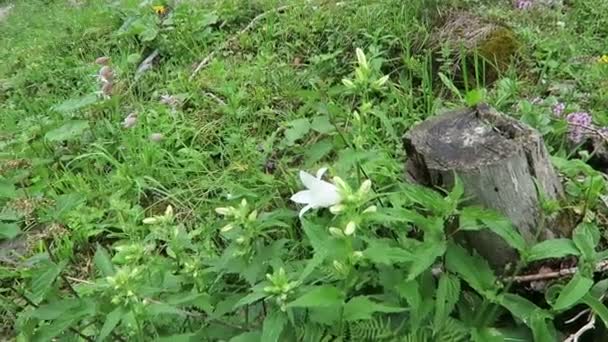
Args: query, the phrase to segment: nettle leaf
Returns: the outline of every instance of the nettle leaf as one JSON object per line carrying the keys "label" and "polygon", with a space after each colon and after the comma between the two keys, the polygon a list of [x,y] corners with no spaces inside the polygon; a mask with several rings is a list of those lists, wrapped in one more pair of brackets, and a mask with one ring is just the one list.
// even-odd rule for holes
{"label": "nettle leaf", "polygon": [[543,259],[554,258],[561,258],[570,255],[579,256],[580,252],[573,241],[569,239],[565,239],[556,239],[546,240],[536,244],[531,247],[527,255],[526,260],[530,262]]}
{"label": "nettle leaf", "polygon": [[213,306],[211,303],[211,297],[208,293],[188,292],[183,292],[169,295],[165,300],[166,304],[174,305],[180,307],[193,306],[204,311],[209,314],[213,311]]}
{"label": "nettle leaf", "polygon": [[4,179],[0,179],[0,198],[12,199],[17,197],[18,194],[15,185],[11,181]]}
{"label": "nettle leaf", "polygon": [[311,128],[311,125],[308,119],[304,118],[300,118],[302,119],[297,119],[289,122],[286,124],[290,127],[285,130],[285,135],[286,143],[291,146],[298,140],[306,136],[309,132]]}
{"label": "nettle leaf", "polygon": [[310,308],[315,307],[326,307],[341,306],[343,303],[346,295],[340,290],[332,286],[319,286],[317,287],[313,287],[307,292],[292,302],[287,304],[287,307],[306,307]]}
{"label": "nettle leaf", "polygon": [[372,314],[376,312],[391,313],[402,312],[407,309],[403,308],[388,306],[372,301],[366,296],[357,296],[348,301],[344,306],[343,319],[347,321],[366,320],[372,319]]}
{"label": "nettle leaf", "polygon": [[102,327],[96,340],[98,342],[104,341],[106,337],[110,335],[110,334],[116,327],[118,325],[125,314],[124,308],[120,307],[114,310],[107,315],[103,326]]}
{"label": "nettle leaf", "polygon": [[275,342],[279,341],[280,336],[287,322],[288,322],[286,314],[279,310],[275,310],[268,315],[265,319],[263,325],[261,341]]}
{"label": "nettle leaf", "polygon": [[544,313],[540,311],[536,311],[531,317],[531,321],[529,325],[533,333],[534,341],[541,342],[553,342],[557,340],[554,327],[553,328],[552,323],[546,321],[549,319]]}
{"label": "nettle leaf", "polygon": [[[538,311],[543,312],[537,305],[525,298],[515,294],[509,293],[504,293],[498,297],[497,302],[504,307],[515,317],[519,319],[527,325],[530,326],[533,316],[537,314]],[[546,313],[545,314],[546,318],[551,316]]]}
{"label": "nettle leaf", "polygon": [[57,142],[71,140],[75,139],[81,136],[89,127],[88,121],[82,120],[72,120],[57,128],[50,131],[45,134],[45,138],[49,141],[53,142]]}
{"label": "nettle leaf", "polygon": [[464,194],[464,186],[462,182],[459,177],[456,175],[454,177],[454,184],[451,190],[446,199],[450,202],[452,203],[453,209],[456,209],[457,204],[459,203],[462,198]]}
{"label": "nettle leaf", "polygon": [[115,273],[114,267],[112,263],[111,259],[106,249],[102,246],[98,244],[96,250],[94,257],[94,263],[96,267],[101,273],[104,276],[113,276]]}
{"label": "nettle leaf", "polygon": [[390,241],[377,239],[369,241],[369,247],[363,251],[363,254],[367,259],[376,264],[392,265],[396,263],[412,262],[418,258],[411,252],[401,247],[395,247],[391,246]]}
{"label": "nettle leaf", "polygon": [[415,184],[405,184],[403,188],[403,193],[411,202],[416,203],[430,210],[434,213],[438,215],[444,215],[448,214],[451,208],[450,203],[443,198],[440,194],[435,191],[425,187]]}
{"label": "nettle leaf", "polygon": [[230,342],[260,342],[261,340],[261,335],[262,333],[258,330],[254,331],[252,331],[243,333],[230,339]]}
{"label": "nettle leaf", "polygon": [[21,233],[21,229],[19,227],[16,223],[12,223],[0,222],[0,239],[12,239],[19,235]]}
{"label": "nettle leaf", "polygon": [[329,139],[325,139],[320,141],[319,141],[312,145],[306,146],[306,150],[304,153],[306,160],[306,165],[311,166],[319,161],[332,151],[334,147],[333,142]]}
{"label": "nettle leaf", "polygon": [[434,329],[440,330],[454,308],[460,296],[460,279],[452,275],[443,272],[439,280],[436,296],[435,309],[433,324]]}
{"label": "nettle leaf", "polygon": [[59,264],[47,261],[38,269],[34,273],[32,280],[32,286],[31,284],[32,293],[35,299],[35,301],[39,301],[43,299],[52,287],[56,279],[61,273],[63,269],[67,264],[67,261],[63,261]]}
{"label": "nettle leaf", "polygon": [[446,268],[450,271],[457,274],[479,293],[483,293],[486,296],[496,291],[496,278],[492,270],[486,260],[478,256],[471,255],[463,248],[455,244],[450,244],[448,247],[445,258],[446,264]]}
{"label": "nettle leaf", "polygon": [[31,313],[30,317],[35,318],[41,320],[53,320],[58,318],[70,310],[80,305],[80,299],[70,298],[51,302],[50,304],[41,305],[37,308]]}
{"label": "nettle leaf", "polygon": [[96,103],[100,100],[96,94],[92,93],[93,94],[88,94],[78,98],[74,99],[70,99],[58,105],[52,107],[51,109],[61,113],[69,113],[80,109]]}
{"label": "nettle leaf", "polygon": [[520,235],[518,231],[509,220],[503,215],[493,210],[479,207],[477,206],[470,206],[462,209],[460,216],[460,230],[477,230],[485,228],[490,230],[499,236],[512,247],[521,252],[526,249],[526,243],[524,238]]}
{"label": "nettle leaf", "polygon": [[234,305],[234,309],[246,305],[256,302],[261,299],[265,298],[266,297],[266,293],[259,291],[261,292],[254,292],[247,295],[242,298]]}
{"label": "nettle leaf", "polygon": [[590,290],[593,285],[593,280],[582,276],[580,273],[576,273],[568,283],[565,287],[563,287],[559,295],[553,304],[553,309],[557,311],[561,311],[566,309],[574,305],[584,296],[589,293]]}
{"label": "nettle leaf", "polygon": [[335,127],[334,126],[330,121],[328,116],[324,115],[322,116],[318,116],[313,119],[310,127],[315,131],[322,134],[326,134],[335,131]]}
{"label": "nettle leaf", "polygon": [[595,225],[590,223],[582,223],[576,227],[573,233],[572,239],[584,258],[588,260],[593,260],[596,255],[595,248],[599,242],[600,236],[599,228]]}
{"label": "nettle leaf", "polygon": [[445,253],[447,247],[446,243],[443,239],[442,241],[426,241],[416,247],[413,251],[413,255],[415,259],[411,264],[408,270],[408,275],[407,279],[412,280],[431,267],[437,258],[441,256]]}

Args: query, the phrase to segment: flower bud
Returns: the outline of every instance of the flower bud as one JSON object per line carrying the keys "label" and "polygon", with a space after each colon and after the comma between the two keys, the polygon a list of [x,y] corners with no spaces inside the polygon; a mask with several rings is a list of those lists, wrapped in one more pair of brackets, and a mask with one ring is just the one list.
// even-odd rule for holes
{"label": "flower bud", "polygon": [[243,244],[245,241],[245,237],[241,236],[242,237],[238,237],[236,240],[237,243],[239,244]]}
{"label": "flower bud", "polygon": [[149,217],[144,219],[143,219],[142,223],[147,225],[151,225],[155,224],[159,222],[159,219],[156,217]]}
{"label": "flower bud", "polygon": [[231,216],[232,214],[232,208],[230,207],[218,207],[220,208],[216,208],[215,211],[218,214],[224,216]]}
{"label": "flower bud", "polygon": [[248,219],[250,221],[255,221],[257,218],[258,213],[257,210],[254,210],[249,214]]}
{"label": "flower bud", "polygon": [[220,232],[225,233],[233,229],[234,227],[234,225],[232,224],[228,224],[226,225],[220,229]]}
{"label": "flower bud", "polygon": [[356,229],[356,224],[354,221],[350,221],[346,226],[344,229],[344,235],[348,236],[353,235]]}
{"label": "flower bud", "polygon": [[165,213],[165,217],[173,217],[174,212],[173,211],[173,207],[170,205],[169,204],[166,208]]}
{"label": "flower bud", "polygon": [[338,261],[336,260],[334,260],[333,263],[334,268],[339,272],[342,273],[344,273],[345,269],[344,265]]}
{"label": "flower bud", "polygon": [[370,67],[369,66],[365,55],[362,49],[360,48],[356,48],[356,54],[358,62],[361,67],[366,69]]}
{"label": "flower bud", "polygon": [[337,204],[335,205],[334,205],[329,208],[331,213],[335,215],[345,210],[346,208],[346,206],[342,204]]}
{"label": "flower bud", "polygon": [[382,87],[388,80],[389,79],[389,75],[386,75],[379,79],[374,82],[374,86],[378,88]]}
{"label": "flower bud", "polygon": [[335,176],[337,177],[333,177],[333,181],[336,186],[343,192],[347,194],[352,192],[352,191],[349,185],[340,178],[341,177]]}
{"label": "flower bud", "polygon": [[372,213],[378,212],[377,211],[377,206],[373,205],[370,206],[363,211],[363,214]]}
{"label": "flower bud", "polygon": [[346,87],[351,89],[355,88],[355,86],[353,82],[351,80],[347,79],[342,79],[342,82]]}
{"label": "flower bud", "polygon": [[334,227],[330,227],[329,230],[330,234],[335,237],[338,238],[342,238],[344,237],[344,233],[338,228]]}
{"label": "flower bud", "polygon": [[363,252],[361,251],[354,251],[352,255],[354,257],[352,258],[358,259],[363,257]]}
{"label": "flower bud", "polygon": [[361,185],[358,191],[358,194],[361,196],[368,194],[371,189],[372,184],[371,180],[367,179]]}

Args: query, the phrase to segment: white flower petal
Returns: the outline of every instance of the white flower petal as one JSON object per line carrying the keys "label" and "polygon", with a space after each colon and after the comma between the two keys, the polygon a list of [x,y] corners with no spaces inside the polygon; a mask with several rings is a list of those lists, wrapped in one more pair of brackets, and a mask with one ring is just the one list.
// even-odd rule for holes
{"label": "white flower petal", "polygon": [[299,218],[302,218],[304,214],[308,211],[313,208],[311,205],[307,205],[301,209],[299,213]]}
{"label": "white flower petal", "polygon": [[300,171],[300,173],[299,173],[301,181],[305,187],[309,189],[313,189],[319,180],[305,171]]}
{"label": "white flower petal", "polygon": [[324,168],[321,168],[317,171],[316,176],[317,179],[321,179],[325,173],[328,169],[327,167],[322,167]]}
{"label": "white flower petal", "polygon": [[298,203],[303,203],[307,204],[311,202],[313,199],[313,195],[311,191],[307,190],[303,190],[291,196],[291,201]]}

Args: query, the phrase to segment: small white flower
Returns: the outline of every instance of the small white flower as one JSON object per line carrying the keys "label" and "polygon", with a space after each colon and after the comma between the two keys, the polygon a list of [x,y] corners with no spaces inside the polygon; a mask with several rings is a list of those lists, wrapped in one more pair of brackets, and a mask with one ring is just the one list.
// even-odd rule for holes
{"label": "small white flower", "polygon": [[337,187],[333,184],[332,184],[321,179],[327,168],[320,168],[315,177],[304,171],[299,171],[300,178],[303,184],[308,189],[300,191],[292,196],[291,201],[302,204],[307,204],[301,210],[299,214],[300,219],[308,210],[318,208],[327,208],[338,204],[342,199]]}

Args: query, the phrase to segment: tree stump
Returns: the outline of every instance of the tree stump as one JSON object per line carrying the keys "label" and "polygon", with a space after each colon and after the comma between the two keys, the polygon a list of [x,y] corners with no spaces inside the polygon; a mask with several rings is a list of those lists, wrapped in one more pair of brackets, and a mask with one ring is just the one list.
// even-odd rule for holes
{"label": "tree stump", "polygon": [[[551,224],[542,224],[541,204],[538,191],[543,191],[546,199],[560,199],[563,195],[562,185],[552,166],[541,135],[535,130],[512,118],[500,114],[483,103],[474,108],[457,111],[430,118],[409,131],[403,139],[408,156],[407,171],[418,182],[428,186],[450,189],[454,183],[454,174],[463,182],[467,204],[474,204],[493,209],[508,217],[522,236],[531,244],[538,235],[541,240],[548,239],[563,235],[559,228]],[[518,259],[517,252],[506,244],[499,236],[488,230],[465,232],[464,239],[498,270],[510,263],[515,263]],[[539,227],[545,227],[542,232],[538,232]]]}

